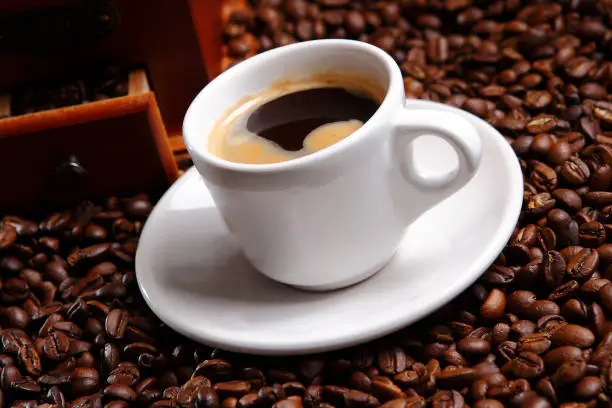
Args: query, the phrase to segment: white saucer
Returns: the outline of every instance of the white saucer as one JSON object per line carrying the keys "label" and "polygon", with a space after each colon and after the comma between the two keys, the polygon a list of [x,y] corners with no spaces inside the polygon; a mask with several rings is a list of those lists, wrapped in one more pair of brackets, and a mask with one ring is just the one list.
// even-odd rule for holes
{"label": "white saucer", "polygon": [[[484,139],[484,156],[479,172],[466,187],[422,216],[411,226],[396,255],[383,269],[367,281],[343,290],[323,293],[304,292],[272,281],[255,271],[247,262],[219,216],[209,193],[195,168],[191,169],[170,188],[154,209],[143,231],[136,259],[136,272],[141,291],[151,309],[171,328],[197,341],[226,350],[257,354],[297,354],[318,352],[350,346],[385,335],[416,321],[451,300],[481,275],[503,249],[515,226],[522,204],[522,176],[519,164],[511,148],[498,132],[484,121],[466,112],[444,106],[443,108],[459,112],[474,123]],[[441,156],[440,144],[425,138],[415,149],[428,159],[417,164],[427,171],[448,171],[424,152],[433,149],[435,158]],[[455,158],[444,153],[451,163]]]}

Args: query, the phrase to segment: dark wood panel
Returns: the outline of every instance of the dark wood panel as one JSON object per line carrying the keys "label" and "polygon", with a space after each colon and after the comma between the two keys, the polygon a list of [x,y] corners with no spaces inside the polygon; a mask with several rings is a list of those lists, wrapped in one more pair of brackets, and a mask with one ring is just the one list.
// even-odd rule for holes
{"label": "dark wood panel", "polygon": [[[64,205],[83,199],[116,194],[132,194],[168,186],[177,176],[178,172],[169,147],[160,114],[152,92],[141,95],[124,97],[89,105],[84,105],[7,119],[0,121],[0,212],[17,212],[22,213],[32,207]],[[87,172],[83,179],[59,178],[55,176],[56,167],[73,154]]]}

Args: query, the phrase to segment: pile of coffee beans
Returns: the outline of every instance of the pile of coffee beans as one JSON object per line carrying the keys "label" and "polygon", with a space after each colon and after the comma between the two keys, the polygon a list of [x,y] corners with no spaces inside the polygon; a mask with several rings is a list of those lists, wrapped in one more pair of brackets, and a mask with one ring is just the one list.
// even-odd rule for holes
{"label": "pile of coffee beans", "polygon": [[145,196],[110,198],[103,203],[84,202],[78,207],[31,220],[8,215],[0,220],[0,406],[54,408],[143,407],[166,408],[298,408],[449,407],[612,407],[612,58],[612,3],[608,1],[543,1],[401,0],[396,1],[320,0],[261,0],[233,13],[225,30],[230,53],[237,58],[290,42],[312,38],[344,37],[373,42],[391,54],[402,67],[408,95],[463,107],[493,124],[509,141],[519,157],[525,180],[524,205],[514,235],[498,259],[473,286],[445,307],[415,325],[373,343],[330,353],[303,357],[269,358],[227,353],[193,343],[160,323],[143,302],[134,278],[134,257],[140,232],[153,203]]}
{"label": "pile of coffee beans", "polygon": [[443,310],[420,323],[355,354],[347,352],[337,359],[304,363],[313,373],[298,371],[297,378],[306,387],[301,403],[310,406],[319,403],[365,407],[384,403],[394,407],[421,406],[474,406],[479,407],[612,406],[612,93],[612,1],[436,0],[357,1],[353,0],[251,0],[247,8],[233,11],[224,30],[228,56],[237,62],[250,55],[290,43],[319,38],[350,38],[375,44],[392,56],[402,69],[407,97],[443,102],[469,111],[494,125],[514,148],[524,173],[524,204],[518,225],[508,245],[492,267],[473,286]]}
{"label": "pile of coffee beans", "polygon": [[128,92],[128,72],[116,66],[106,66],[96,69],[79,79],[54,80],[43,83],[21,87],[11,92],[11,116],[15,116],[30,113],[86,103],[116,97],[125,96]]}

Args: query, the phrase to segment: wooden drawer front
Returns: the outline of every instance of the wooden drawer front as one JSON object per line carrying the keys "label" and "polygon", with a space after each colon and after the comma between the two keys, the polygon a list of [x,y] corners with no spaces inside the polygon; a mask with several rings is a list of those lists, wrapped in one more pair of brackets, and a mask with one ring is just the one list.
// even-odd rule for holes
{"label": "wooden drawer front", "polygon": [[[22,211],[31,206],[40,208],[41,204],[50,205],[66,204],[79,199],[116,194],[130,194],[166,186],[177,177],[177,169],[170,150],[159,111],[153,93],[147,93],[45,112],[5,119],[0,122],[0,212]],[[66,171],[66,166],[59,168],[71,155],[75,158],[86,173],[78,177],[78,171]]]}

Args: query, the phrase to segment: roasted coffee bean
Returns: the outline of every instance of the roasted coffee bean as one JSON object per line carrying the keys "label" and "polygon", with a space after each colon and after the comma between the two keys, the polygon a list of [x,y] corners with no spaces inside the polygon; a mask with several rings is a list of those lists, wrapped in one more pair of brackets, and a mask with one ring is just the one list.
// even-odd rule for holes
{"label": "roasted coffee bean", "polygon": [[344,396],[344,402],[348,408],[373,407],[381,405],[378,400],[372,396],[366,393],[360,391],[354,390],[349,390]]}
{"label": "roasted coffee bean", "polygon": [[103,394],[106,398],[111,399],[120,399],[126,401],[135,401],[138,396],[137,394],[130,386],[122,384],[115,384],[107,386],[104,390]]}
{"label": "roasted coffee bean", "polygon": [[89,224],[84,230],[84,237],[92,241],[102,241],[106,239],[108,234],[106,229],[99,225],[93,224]]}
{"label": "roasted coffee bean", "polygon": [[[198,393],[201,389],[206,388],[210,388],[211,384],[209,380],[204,377],[200,376],[196,376],[191,379],[184,384],[181,388],[179,393],[176,399],[179,405],[189,406],[195,402]],[[248,390],[242,394],[241,395],[247,394]]]}
{"label": "roasted coffee bean", "polygon": [[555,201],[549,193],[540,193],[538,194],[533,194],[528,198],[526,206],[527,212],[535,216],[544,215],[555,206]]}
{"label": "roasted coffee bean", "polygon": [[30,317],[26,311],[20,307],[16,306],[11,306],[6,309],[4,314],[5,320],[5,325],[9,327],[13,327],[21,329],[25,329],[29,325],[31,321]]}
{"label": "roasted coffee bean", "polygon": [[195,407],[198,408],[218,408],[220,404],[219,402],[219,398],[217,394],[212,388],[208,387],[204,387],[199,389],[196,396]]}
{"label": "roasted coffee bean", "polygon": [[607,284],[611,282],[607,279],[592,278],[584,283],[580,288],[581,293],[588,297],[595,298],[599,295],[601,288],[607,285]]}
{"label": "roasted coffee bean", "polygon": [[402,390],[396,385],[392,381],[385,377],[375,377],[372,382],[372,393],[376,398],[382,402],[386,402],[403,396]]}
{"label": "roasted coffee bean", "polygon": [[132,365],[127,365],[119,366],[119,364],[116,368],[111,371],[106,381],[110,384],[124,384],[132,386],[136,384],[140,378],[140,373],[137,367]]}
{"label": "roasted coffee bean", "polygon": [[580,300],[576,299],[569,299],[563,306],[560,314],[570,321],[580,321],[586,319],[588,315],[588,312],[586,304]]}
{"label": "roasted coffee bean", "polygon": [[478,401],[474,404],[474,408],[502,408],[504,405],[500,402],[498,400],[492,399],[482,399]]}
{"label": "roasted coffee bean", "polygon": [[537,322],[536,328],[540,331],[542,331],[550,334],[563,325],[567,324],[565,320],[561,315],[546,315],[539,319]]}
{"label": "roasted coffee bean", "polygon": [[17,239],[17,232],[16,228],[5,220],[0,221],[0,249],[6,249],[13,245]]}
{"label": "roasted coffee bean", "polygon": [[[394,378],[394,382],[399,385],[403,387],[413,387],[419,384],[421,379],[416,371],[408,370],[398,374]],[[369,384],[371,390],[371,381]]]}
{"label": "roasted coffee bean", "polygon": [[[531,109],[541,109],[545,107],[550,104],[552,100],[552,96],[549,92],[545,91],[528,91],[525,96],[525,106]],[[533,85],[525,80],[528,77],[524,77],[521,83],[526,86]]]}
{"label": "roasted coffee bean", "polygon": [[250,391],[251,386],[249,382],[243,381],[230,381],[228,382],[221,382],[214,385],[214,390],[222,397],[240,397],[246,394]]}
{"label": "roasted coffee bean", "polygon": [[[269,369],[266,373],[267,378],[271,381],[281,383],[297,380],[296,374],[289,370],[281,369]],[[346,363],[350,366],[350,361]]]}
{"label": "roasted coffee bean", "polygon": [[585,248],[570,258],[567,264],[567,272],[570,277],[580,280],[588,279],[593,274],[597,268],[599,263],[599,258],[598,253],[596,250]]}
{"label": "roasted coffee bean", "polygon": [[[239,377],[246,380],[250,382],[252,386],[252,389],[258,389],[262,387],[265,383],[265,377],[262,371],[254,367],[248,367],[243,369]],[[211,378],[208,375],[207,378]]]}
{"label": "roasted coffee bean", "polygon": [[60,331],[72,338],[80,338],[82,334],[82,331],[75,323],[66,321],[59,321],[53,324],[53,329]]}
{"label": "roasted coffee bean", "polygon": [[[351,376],[349,383],[352,388],[362,391],[367,392],[371,392],[371,379],[367,375],[360,371],[355,371]],[[404,374],[402,373],[397,375],[400,376]],[[411,372],[407,371],[403,373]]]}
{"label": "roasted coffee bean", "polygon": [[576,157],[570,157],[561,167],[559,171],[559,175],[567,182],[574,186],[579,186],[586,183],[590,177],[591,174],[589,168],[580,158]]}
{"label": "roasted coffee bean", "polygon": [[102,368],[105,373],[109,373],[113,371],[117,366],[119,362],[119,350],[114,344],[110,343],[106,343],[103,347],[101,354],[102,356]]}
{"label": "roasted coffee bean", "polygon": [[401,349],[396,347],[392,349],[387,349],[380,352],[378,356],[378,365],[381,371],[386,374],[391,375],[401,372],[405,370],[407,366],[407,362],[405,353]]}
{"label": "roasted coffee bean", "polygon": [[87,395],[99,390],[100,384],[100,379],[98,371],[92,368],[78,367],[71,373],[71,385],[73,393],[78,396]]}
{"label": "roasted coffee bean", "polygon": [[503,314],[506,306],[506,295],[500,290],[494,287],[491,291],[486,299],[483,303],[480,309],[480,314],[483,318],[491,320],[496,320],[500,318]]}
{"label": "roasted coffee bean", "polygon": [[558,387],[563,387],[575,383],[584,377],[586,368],[586,362],[582,359],[577,359],[575,360],[569,361],[562,364],[551,377],[551,380],[554,385]]}
{"label": "roasted coffee bean", "polygon": [[604,191],[589,191],[585,196],[585,201],[593,206],[602,207],[612,204],[612,193]]}
{"label": "roasted coffee bean", "polygon": [[4,281],[3,286],[3,290],[2,297],[7,303],[11,303],[23,300],[29,295],[29,287],[25,280],[18,278],[9,278]]}
{"label": "roasted coffee bean", "polygon": [[308,407],[316,407],[322,402],[323,398],[323,387],[319,385],[312,385],[306,388],[306,392],[304,395],[304,404]]}
{"label": "roasted coffee bean", "polygon": [[451,391],[438,391],[430,398],[431,406],[437,408],[442,407],[446,407],[459,408],[464,406],[464,398],[458,391],[453,390]]}
{"label": "roasted coffee bean", "polygon": [[57,284],[61,283],[69,277],[65,264],[61,262],[53,261],[46,264],[44,273],[46,277],[47,277],[52,281]]}
{"label": "roasted coffee bean", "polygon": [[237,406],[242,407],[250,407],[254,406],[258,403],[257,398],[257,393],[249,393],[241,397],[238,401]]}
{"label": "roasted coffee bean", "polygon": [[555,189],[557,185],[557,175],[555,171],[550,167],[543,163],[538,161],[533,161],[531,165],[532,167],[532,171],[530,177],[530,179],[534,186],[541,191],[551,191]]}
{"label": "roasted coffee bean", "polygon": [[595,337],[593,333],[589,329],[573,324],[566,324],[554,331],[551,336],[551,340],[555,346],[565,346],[567,345],[582,348],[589,347],[594,343]]}
{"label": "roasted coffee bean", "polygon": [[530,352],[535,354],[540,355],[544,353],[549,349],[551,345],[550,336],[546,333],[533,333],[533,334],[522,336],[517,343],[517,347],[520,352]]}
{"label": "roasted coffee bean", "polygon": [[525,315],[529,317],[534,320],[538,320],[542,317],[552,315],[558,315],[560,311],[559,306],[555,302],[548,300],[537,300],[530,305],[525,312]]}
{"label": "roasted coffee bean", "polygon": [[129,403],[125,401],[120,400],[116,400],[108,403],[103,407],[106,408],[129,408]]}
{"label": "roasted coffee bean", "polygon": [[580,244],[585,247],[593,248],[598,246],[603,243],[606,237],[606,232],[604,228],[604,225],[599,222],[593,221],[584,223],[580,227]]}
{"label": "roasted coffee bean", "polygon": [[480,357],[484,356],[488,354],[490,350],[490,346],[489,342],[483,339],[466,337],[459,342],[457,346],[459,352],[460,352],[464,355],[476,357]]}
{"label": "roasted coffee bean", "polygon": [[588,400],[597,396],[601,390],[603,386],[602,381],[598,377],[588,376],[581,379],[574,387],[574,395],[581,400]]}
{"label": "roasted coffee bean", "polygon": [[531,305],[537,300],[535,294],[531,292],[523,290],[518,290],[511,293],[509,297],[508,304],[508,308],[510,312],[514,313],[518,313],[522,314],[526,312]]}
{"label": "roasted coffee bean", "polygon": [[523,353],[518,353],[516,357],[506,363],[502,368],[502,372],[506,375],[510,375],[523,378],[532,379],[540,376],[544,371],[544,363],[540,357],[533,353],[527,352],[521,352]]}
{"label": "roasted coffee bean", "polygon": [[344,397],[349,390],[348,388],[344,387],[329,385],[323,386],[323,396],[324,400],[329,402],[329,403],[338,405],[342,404]]}
{"label": "roasted coffee bean", "polygon": [[[272,407],[277,408],[301,408],[302,406],[302,400],[300,397],[296,396],[292,396],[285,399],[279,401],[275,403]],[[328,404],[321,404],[318,406],[322,407],[324,405],[330,405]]]}
{"label": "roasted coffee bean", "polygon": [[[474,381],[478,376],[477,372],[474,369],[465,367],[447,366],[437,377],[437,382],[440,387],[452,387],[459,388],[468,385]],[[418,378],[411,384],[407,386],[413,386],[413,387],[418,385]]]}
{"label": "roasted coffee bean", "polygon": [[611,283],[607,283],[607,284],[600,288],[599,293],[600,300],[602,305],[608,312],[612,313],[612,285]]}
{"label": "roasted coffee bean", "polygon": [[515,243],[507,247],[504,253],[506,258],[507,263],[514,265],[522,265],[526,264],[531,260],[530,249],[528,246],[519,243]]}
{"label": "roasted coffee bean", "polygon": [[15,387],[16,383],[21,380],[22,376],[17,367],[13,366],[4,367],[0,373],[0,384],[3,390],[8,390]]}
{"label": "roasted coffee bean", "polygon": [[118,339],[124,338],[126,332],[128,320],[128,313],[124,310],[118,309],[114,309],[109,312],[107,316],[105,325],[106,329],[106,333],[111,337]]}
{"label": "roasted coffee bean", "polygon": [[494,285],[498,285],[503,286],[508,284],[512,282],[515,278],[515,273],[513,269],[509,267],[494,265],[483,275],[482,279],[486,282]]}
{"label": "roasted coffee bean", "polygon": [[566,263],[561,254],[556,251],[548,251],[544,256],[541,268],[542,268],[542,274],[546,283],[550,288],[554,288],[559,286],[563,281],[566,271]]}
{"label": "roasted coffee bean", "polygon": [[[511,330],[511,326],[507,323],[497,323],[493,328],[491,336],[491,340],[492,344],[499,344],[504,342],[508,340]],[[460,364],[463,365],[465,364]]]}
{"label": "roasted coffee bean", "polygon": [[516,320],[510,327],[510,337],[517,339],[530,334],[534,333],[537,328],[536,324],[531,321],[527,320]]}
{"label": "roasted coffee bean", "polygon": [[26,372],[32,376],[36,376],[40,375],[42,368],[42,364],[39,355],[37,351],[33,346],[26,344],[20,346],[18,353],[18,357]]}
{"label": "roasted coffee bean", "polygon": [[581,225],[586,223],[595,222],[602,219],[603,217],[602,213],[598,210],[591,207],[584,207],[575,215],[577,222]]}
{"label": "roasted coffee bean", "polygon": [[53,331],[44,339],[43,348],[44,353],[45,357],[51,360],[64,360],[69,352],[70,346],[70,338],[62,332],[58,331]]}
{"label": "roasted coffee bean", "polygon": [[554,165],[561,165],[572,156],[573,151],[571,146],[567,142],[560,140],[553,146],[547,156],[548,162]]}
{"label": "roasted coffee bean", "polygon": [[69,254],[66,260],[69,266],[76,267],[86,263],[97,263],[103,261],[109,254],[112,246],[108,243],[102,243],[83,248],[84,249],[77,249]]}
{"label": "roasted coffee bean", "polygon": [[575,280],[571,280],[561,285],[555,289],[549,294],[548,299],[557,302],[564,299],[568,298],[574,295],[578,291],[579,287],[579,283]]}
{"label": "roasted coffee bean", "polygon": [[542,157],[546,157],[549,153],[556,142],[554,138],[551,134],[545,133],[541,133],[534,136],[530,148],[531,152],[538,155]]}
{"label": "roasted coffee bean", "polygon": [[283,390],[286,396],[290,396],[297,395],[301,397],[303,397],[304,393],[305,393],[305,389],[304,385],[298,382],[289,382],[282,385],[283,389]]}
{"label": "roasted coffee bean", "polygon": [[528,132],[533,134],[544,133],[549,132],[557,126],[558,120],[555,116],[546,114],[541,114],[531,119],[527,124],[526,128]]}

